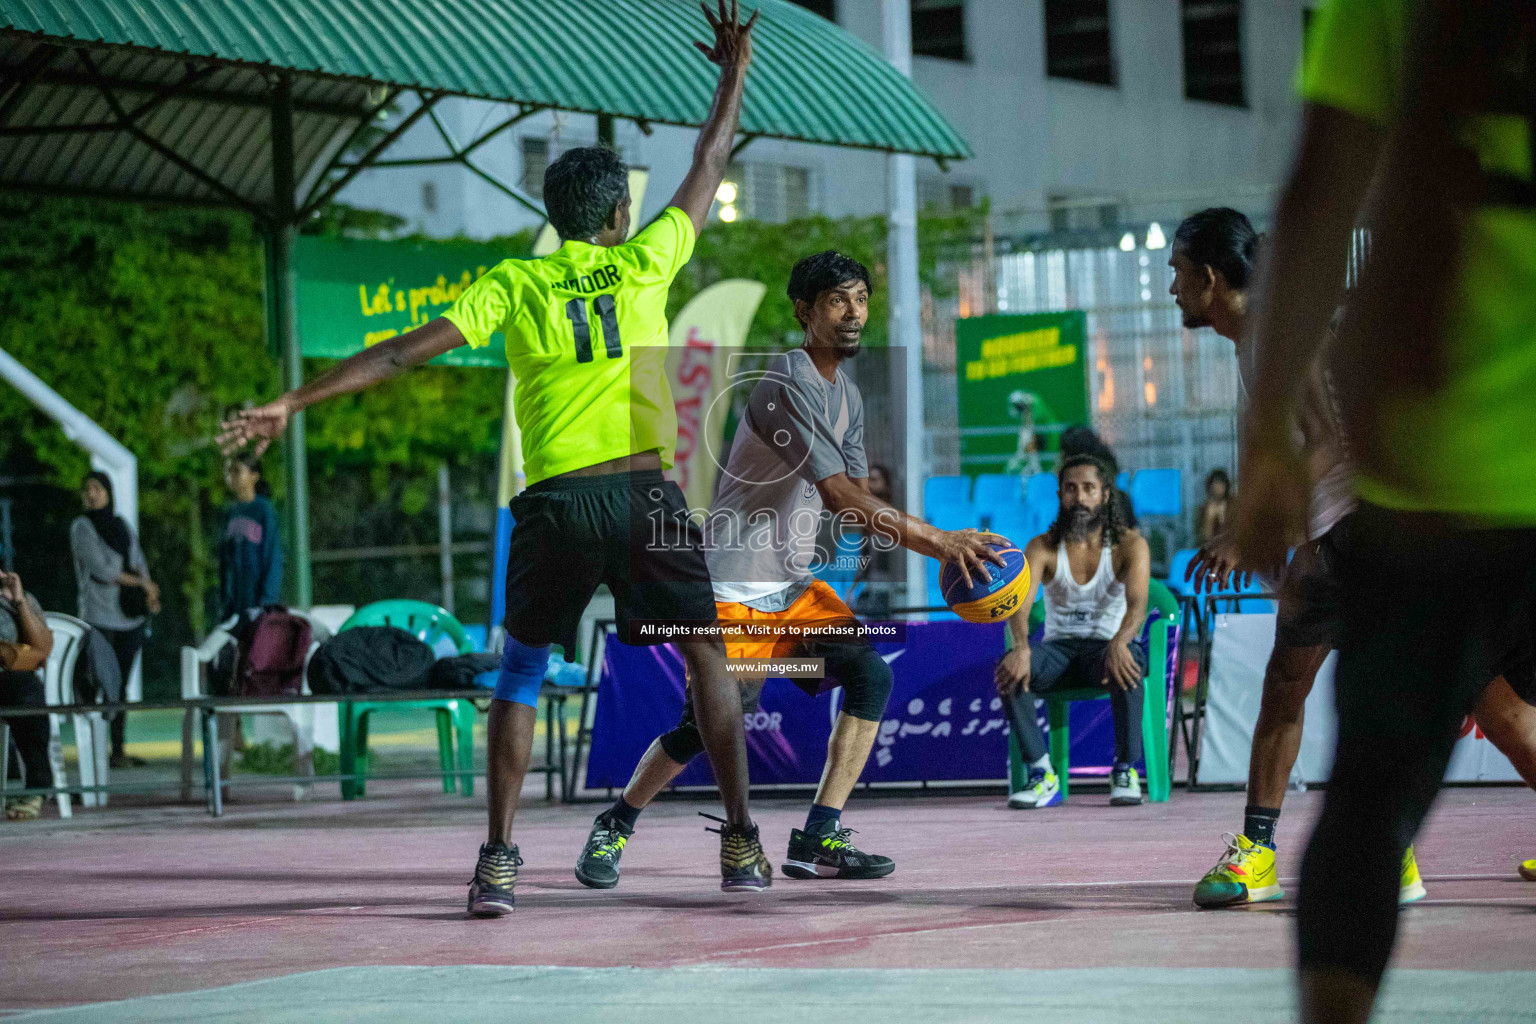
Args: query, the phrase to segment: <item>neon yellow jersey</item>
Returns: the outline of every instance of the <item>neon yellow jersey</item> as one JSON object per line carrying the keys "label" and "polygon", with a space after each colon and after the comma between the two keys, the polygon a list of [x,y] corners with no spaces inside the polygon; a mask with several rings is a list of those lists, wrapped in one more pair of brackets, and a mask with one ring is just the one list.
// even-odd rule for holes
{"label": "neon yellow jersey", "polygon": [[659,452],[664,466],[671,467],[677,434],[676,412],[665,371],[669,330],[665,314],[670,284],[692,255],[695,239],[692,222],[682,210],[669,206],[658,219],[625,244],[607,248],[569,239],[547,257],[529,260],[507,259],[482,276],[443,315],[459,329],[472,348],[483,347],[498,329],[505,334],[507,359],[515,378],[514,411],[521,434],[527,484],[632,453]]}
{"label": "neon yellow jersey", "polygon": [[[1432,395],[1398,399],[1383,409],[1381,454],[1358,467],[1357,490],[1369,502],[1399,510],[1448,512],[1490,522],[1536,523],[1536,327],[1536,210],[1528,206],[1489,204],[1469,216],[1452,298],[1444,385]],[[1385,125],[1393,117],[1400,102],[1413,4],[1408,0],[1332,0],[1315,14],[1301,77],[1303,98]],[[1475,152],[1485,173],[1524,182],[1532,180],[1531,127],[1522,117],[1482,113],[1461,127],[1462,142]]]}

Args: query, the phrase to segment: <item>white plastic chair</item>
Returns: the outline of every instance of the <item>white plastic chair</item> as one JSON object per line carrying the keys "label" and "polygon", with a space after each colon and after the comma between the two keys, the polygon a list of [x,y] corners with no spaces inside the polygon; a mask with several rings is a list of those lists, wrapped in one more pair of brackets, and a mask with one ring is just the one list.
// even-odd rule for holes
{"label": "white plastic chair", "polygon": [[[62,613],[46,612],[44,618],[53,638],[53,647],[44,667],[45,704],[56,705],[75,703],[74,673],[89,625],[79,619]],[[76,741],[79,778],[82,787],[107,784],[109,747],[106,718],[97,712],[71,715]],[[50,734],[49,755],[56,786],[67,785],[61,733],[63,714],[49,715]],[[107,801],[105,793],[85,792],[81,798],[82,806],[104,806]],[[61,792],[57,796],[61,819],[72,815],[70,794]]]}
{"label": "white plastic chair", "polygon": [[[302,774],[314,775],[313,760],[316,704],[261,705],[219,706],[219,714],[252,714],[281,715],[289,722],[295,737],[296,762]],[[232,617],[214,629],[199,647],[181,647],[181,695],[184,700],[208,696],[205,666],[214,661],[225,647],[237,643],[230,631],[238,617]],[[192,796],[194,712],[188,708],[183,718],[181,779],[183,800],[190,800]],[[308,696],[307,664],[319,646],[318,640],[313,639],[305,657],[300,693]],[[325,628],[304,612],[289,609],[289,613],[310,622],[313,634]],[[295,800],[302,800],[307,795],[309,784],[300,784],[293,787]]]}

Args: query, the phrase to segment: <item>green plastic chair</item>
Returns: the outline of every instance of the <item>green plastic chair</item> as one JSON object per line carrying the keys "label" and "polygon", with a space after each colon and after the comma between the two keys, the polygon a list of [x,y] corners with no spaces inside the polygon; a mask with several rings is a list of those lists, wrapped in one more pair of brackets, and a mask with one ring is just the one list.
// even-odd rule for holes
{"label": "green plastic chair", "polygon": [[[1151,802],[1167,802],[1172,794],[1168,751],[1166,663],[1170,628],[1177,622],[1179,602],[1161,581],[1154,579],[1149,582],[1148,609],[1162,614],[1152,622],[1148,639],[1148,669],[1141,688],[1143,700],[1142,732],[1148,797]],[[1038,696],[1047,703],[1049,756],[1058,779],[1063,803],[1068,800],[1070,788],[1070,704],[1075,701],[1109,699],[1107,689],[1095,687],[1062,690]],[[1010,785],[1014,791],[1023,788],[1026,774],[1016,739],[1010,733],[1009,742]],[[1037,600],[1030,613],[1031,630],[1044,622],[1044,601]]]}
{"label": "green plastic chair", "polygon": [[[464,796],[473,796],[473,728],[477,711],[472,701],[448,698],[410,701],[373,702],[353,701],[341,704],[340,735],[342,773],[352,772],[353,780],[341,784],[344,801],[364,796],[368,754],[368,719],[374,713],[431,710],[436,716],[444,793],[454,793],[461,785]],[[446,635],[463,655],[475,650],[461,623],[447,610],[430,603],[412,600],[384,600],[361,607],[339,627],[338,632],[361,626],[393,626],[408,631],[430,646]],[[456,771],[454,732],[458,734]]]}

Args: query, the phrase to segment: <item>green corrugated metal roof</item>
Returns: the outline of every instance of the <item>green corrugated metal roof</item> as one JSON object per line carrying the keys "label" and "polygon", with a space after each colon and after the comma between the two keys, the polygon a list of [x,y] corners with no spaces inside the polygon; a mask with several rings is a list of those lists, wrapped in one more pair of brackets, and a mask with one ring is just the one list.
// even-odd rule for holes
{"label": "green corrugated metal roof", "polygon": [[[699,124],[708,107],[717,73],[690,44],[708,31],[694,0],[0,0],[0,72],[25,85],[0,97],[0,130],[16,126],[102,122],[112,115],[93,78],[110,80],[128,109],[184,76],[189,59],[205,68],[195,90],[154,106],[141,127],[179,154],[208,169],[236,192],[259,203],[268,173],[265,100],[270,70],[296,71],[296,154],[301,181],[331,155],[367,105],[369,88],[386,85],[683,125]],[[747,134],[963,160],[971,151],[933,106],[871,48],[826,20],[785,0],[749,0],[763,8],[741,124]],[[44,184],[132,194],[185,191],[181,198],[209,198],[210,188],[120,133],[97,131],[60,160],[58,135],[0,135],[0,183]],[[50,45],[64,48],[45,63],[39,58]]]}

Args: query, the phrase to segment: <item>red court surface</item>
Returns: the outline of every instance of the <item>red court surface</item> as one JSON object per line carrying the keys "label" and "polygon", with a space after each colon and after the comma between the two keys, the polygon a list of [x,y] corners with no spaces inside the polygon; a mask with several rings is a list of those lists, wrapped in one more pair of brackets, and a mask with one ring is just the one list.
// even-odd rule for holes
{"label": "red court surface", "polygon": [[[1103,792],[1075,792],[1070,806],[1031,812],[1008,811],[1002,797],[879,797],[856,794],[843,822],[859,830],[855,843],[897,859],[895,875],[870,882],[776,880],[766,895],[728,897],[717,892],[716,837],[703,831],[702,802],[661,802],[646,813],[624,857],[621,886],[603,893],[577,884],[571,870],[598,805],[533,805],[519,814],[517,838],[526,861],[513,918],[480,922],[464,915],[466,886],[483,830],[483,802],[430,792],[433,785],[380,784],[365,802],[235,802],[220,821],[190,807],[87,810],[70,821],[0,826],[6,897],[0,903],[0,1009],[7,1012],[190,991],[335,967],[491,965],[810,968],[1281,968],[1292,962],[1293,899],[1228,912],[1198,912],[1189,901],[1193,883],[1221,854],[1221,832],[1240,827],[1243,793],[1175,794],[1171,803],[1111,809]],[[1513,786],[1447,789],[1417,847],[1430,897],[1405,912],[1399,967],[1484,972],[1536,971],[1536,885],[1518,880],[1516,864],[1536,854],[1536,795]],[[1305,836],[1322,795],[1291,794],[1279,832],[1282,880],[1293,889]],[[755,813],[775,862],[804,811],[801,800],[758,801]]]}

